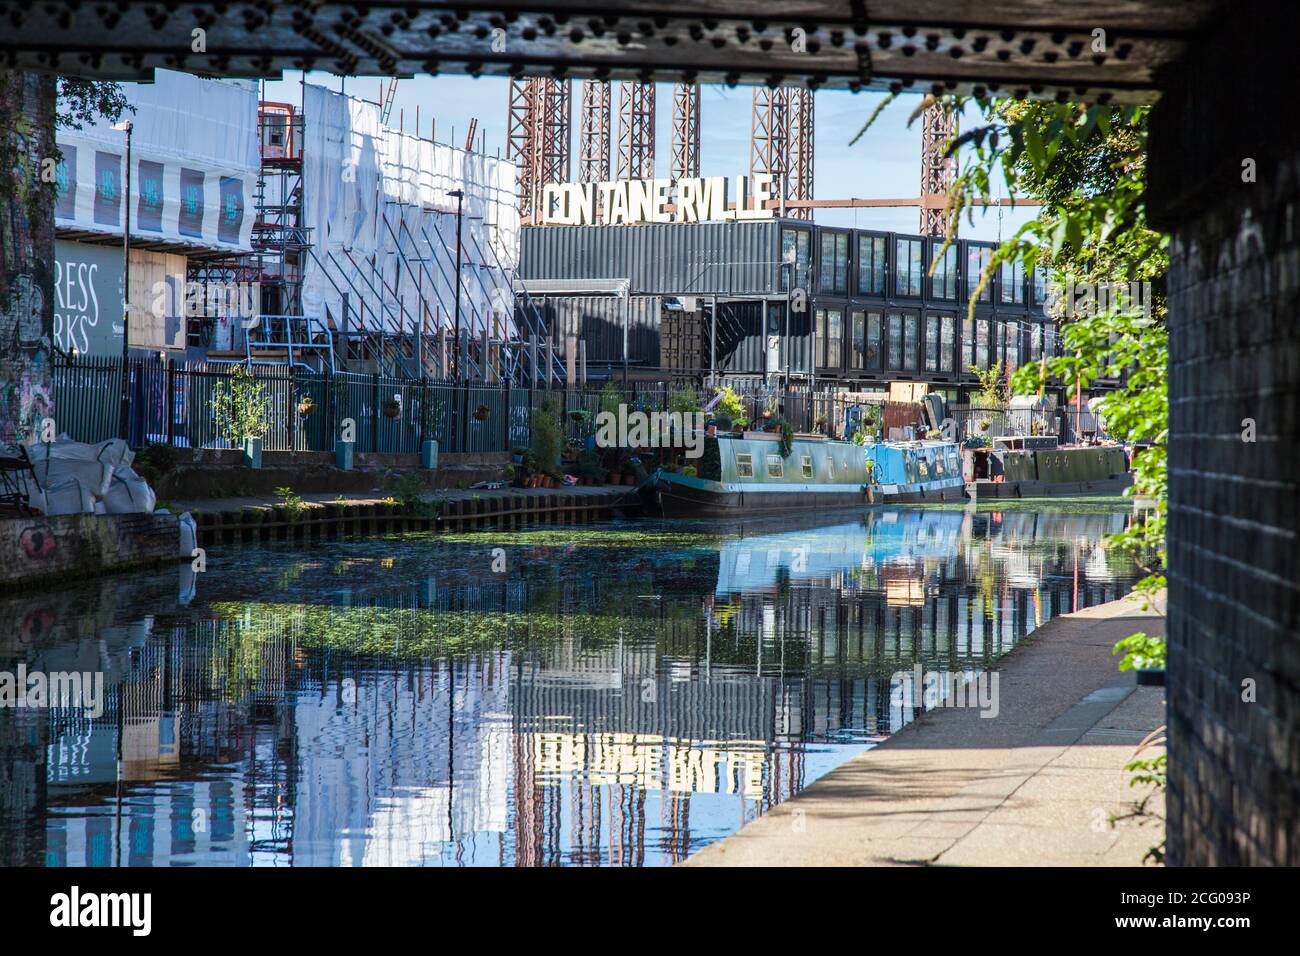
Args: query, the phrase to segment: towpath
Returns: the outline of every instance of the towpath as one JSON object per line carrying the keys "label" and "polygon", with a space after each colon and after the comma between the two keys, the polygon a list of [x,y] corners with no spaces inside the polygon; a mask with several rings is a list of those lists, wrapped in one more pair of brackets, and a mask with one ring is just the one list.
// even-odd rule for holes
{"label": "towpath", "polygon": [[[1111,823],[1151,789],[1128,786],[1132,775],[1123,769],[1144,737],[1164,722],[1164,687],[1136,687],[1133,673],[1119,674],[1110,649],[1116,641],[1137,631],[1162,634],[1164,619],[1132,596],[1052,620],[999,662],[999,714],[985,719],[974,708],[944,708],[930,711],[879,746],[856,757],[730,837],[703,849],[684,863],[693,866],[765,865],[784,866],[823,865],[1141,865],[1148,849],[1163,840],[1163,801],[1157,793],[1146,807],[1159,817]],[[1142,756],[1151,758],[1162,751],[1149,748]]]}

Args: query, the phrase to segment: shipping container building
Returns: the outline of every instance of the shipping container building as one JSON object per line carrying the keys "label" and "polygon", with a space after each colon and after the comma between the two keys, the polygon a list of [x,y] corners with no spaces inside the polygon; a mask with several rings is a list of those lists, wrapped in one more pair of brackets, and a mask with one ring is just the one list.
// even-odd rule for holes
{"label": "shipping container building", "polygon": [[971,366],[986,369],[1001,360],[1010,369],[1058,350],[1057,325],[1045,316],[1046,276],[1026,276],[1020,263],[1002,265],[980,291],[972,319],[966,306],[996,245],[959,239],[945,249],[931,276],[930,268],[944,240],[882,231],[825,227],[803,221],[770,221],[531,227],[521,230],[520,283],[561,349],[568,338],[585,343],[589,375],[621,374],[624,369],[640,377],[704,377],[868,391],[881,390],[893,382],[917,382],[961,400],[977,382]]}

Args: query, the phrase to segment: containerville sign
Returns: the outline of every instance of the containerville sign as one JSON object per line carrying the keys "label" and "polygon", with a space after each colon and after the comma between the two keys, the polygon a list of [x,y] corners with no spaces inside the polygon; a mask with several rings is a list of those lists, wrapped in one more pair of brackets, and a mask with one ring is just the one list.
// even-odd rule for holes
{"label": "containerville sign", "polygon": [[[551,183],[544,186],[542,200],[542,223],[558,225],[625,224],[772,219],[776,211],[766,206],[772,198],[772,177],[764,173],[751,176],[736,176],[729,182],[726,177],[632,180],[592,183]],[[734,201],[734,208],[727,207]]]}
{"label": "containerville sign", "polygon": [[123,251],[118,247],[83,244],[59,240],[55,245],[55,285],[54,340],[58,348],[66,352],[77,351],[82,354],[108,356],[121,354]]}

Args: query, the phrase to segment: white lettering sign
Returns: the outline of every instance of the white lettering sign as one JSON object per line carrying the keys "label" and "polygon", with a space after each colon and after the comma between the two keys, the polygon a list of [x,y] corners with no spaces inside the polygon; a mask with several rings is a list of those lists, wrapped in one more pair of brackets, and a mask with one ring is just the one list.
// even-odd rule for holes
{"label": "white lettering sign", "polygon": [[596,183],[548,183],[542,189],[541,222],[555,225],[628,224],[772,219],[777,211],[767,206],[774,197],[773,180],[769,174],[738,175],[729,182],[726,177],[696,177],[677,179],[621,180]]}

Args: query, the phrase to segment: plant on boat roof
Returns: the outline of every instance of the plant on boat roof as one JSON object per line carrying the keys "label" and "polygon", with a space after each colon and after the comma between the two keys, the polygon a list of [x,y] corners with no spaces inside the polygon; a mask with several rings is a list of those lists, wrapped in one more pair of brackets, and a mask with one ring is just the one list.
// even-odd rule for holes
{"label": "plant on boat roof", "polygon": [[792,454],[793,439],[794,435],[792,426],[783,419],[779,421],[779,431],[780,435],[779,448],[779,452],[782,458],[787,458]]}
{"label": "plant on boat roof", "polygon": [[246,439],[263,437],[269,428],[270,408],[270,398],[265,385],[254,377],[246,364],[236,364],[228,376],[216,382],[210,404],[218,434],[228,442],[239,445]]}
{"label": "plant on boat roof", "polygon": [[729,421],[732,428],[743,430],[749,423],[744,404],[739,395],[731,387],[725,387],[717,393],[720,397],[714,408],[713,414],[717,421]]}

